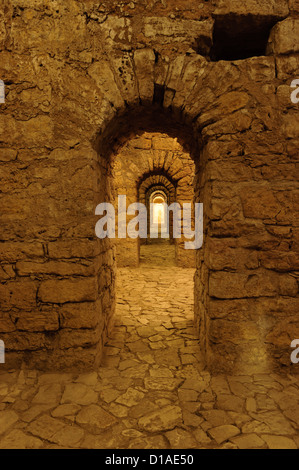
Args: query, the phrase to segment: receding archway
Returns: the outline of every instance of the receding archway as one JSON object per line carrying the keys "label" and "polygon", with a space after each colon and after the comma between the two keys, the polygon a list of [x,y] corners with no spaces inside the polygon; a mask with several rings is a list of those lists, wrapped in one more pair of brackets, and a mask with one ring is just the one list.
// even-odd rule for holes
{"label": "receding archway", "polygon": [[[201,141],[196,138],[191,127],[175,120],[171,114],[162,112],[154,107],[137,109],[132,111],[132,118],[130,113],[125,116],[121,116],[111,123],[110,133],[105,133],[97,143],[97,148],[107,163],[101,180],[107,188],[112,188],[112,198],[115,202],[118,194],[127,194],[127,204],[132,204],[138,200],[146,204],[156,192],[164,190],[168,203],[172,203],[178,200],[182,203],[200,202],[200,193],[204,188],[199,178],[201,161],[200,157],[201,147]],[[116,240],[116,257],[120,266],[139,266],[139,244],[134,240],[124,239]],[[195,252],[183,249],[184,240],[180,239],[175,245],[177,262],[180,266],[191,267],[195,265]],[[198,333],[201,322],[198,318],[198,313],[205,314],[206,308],[200,308],[196,303],[195,323]],[[197,275],[197,279],[201,279],[203,289],[207,289],[208,279],[203,279],[202,273]],[[203,256],[203,248],[197,256],[198,269],[201,269],[201,260]],[[175,158],[175,164],[172,164],[173,154],[180,154],[180,158]],[[195,300],[203,303],[205,298],[201,296]],[[113,179],[117,181],[116,189]],[[126,172],[126,178],[121,177]]]}

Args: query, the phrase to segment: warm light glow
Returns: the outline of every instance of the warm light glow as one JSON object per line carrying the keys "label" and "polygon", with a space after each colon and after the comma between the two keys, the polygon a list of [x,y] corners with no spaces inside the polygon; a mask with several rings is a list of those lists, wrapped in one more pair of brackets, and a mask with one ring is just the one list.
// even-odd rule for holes
{"label": "warm light glow", "polygon": [[160,196],[156,196],[155,198],[154,196],[153,202],[154,206],[153,207],[153,223],[161,224],[164,223],[165,211],[164,206],[165,200]]}
{"label": "warm light glow", "polygon": [[156,223],[161,224],[162,220],[164,220],[164,208],[163,204],[157,203],[154,204],[153,218],[153,222]]}

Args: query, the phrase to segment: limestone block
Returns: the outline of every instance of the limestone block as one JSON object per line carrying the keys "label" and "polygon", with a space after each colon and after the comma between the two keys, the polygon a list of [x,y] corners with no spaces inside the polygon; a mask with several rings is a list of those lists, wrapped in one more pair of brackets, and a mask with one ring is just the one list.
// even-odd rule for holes
{"label": "limestone block", "polygon": [[287,435],[291,436],[296,434],[295,430],[290,423],[285,417],[279,410],[271,411],[265,411],[262,415],[258,413],[251,413],[251,417],[263,422],[268,428],[270,430],[269,433],[273,435]]}
{"label": "limestone block", "polygon": [[12,149],[6,148],[1,148],[0,151],[0,161],[2,162],[6,162],[15,160],[17,156],[17,151]]}
{"label": "limestone block", "polygon": [[58,315],[57,311],[52,309],[38,310],[36,308],[29,312],[24,311],[16,313],[18,314],[11,313],[11,318],[13,319],[17,329],[24,331],[40,332],[47,331],[53,331],[58,330],[59,326]]}
{"label": "limestone block", "polygon": [[123,52],[122,56],[118,57],[112,57],[111,60],[114,67],[115,72],[114,73],[117,79],[118,86],[124,99],[131,104],[137,102],[138,98],[138,90],[136,76],[135,76],[133,60],[130,53]]}
{"label": "limestone block", "polygon": [[209,295],[213,297],[225,299],[234,298],[251,297],[268,296],[272,296],[276,294],[278,290],[278,279],[267,274],[256,274],[248,276],[248,275],[241,273],[218,272],[214,272],[210,275],[209,284]]}
{"label": "limestone block", "polygon": [[166,109],[170,106],[175,95],[174,90],[176,90],[177,86],[180,81],[180,79],[185,60],[185,56],[179,56],[170,64],[165,84],[166,88],[164,96],[164,101],[163,105]]}
{"label": "limestone block", "polygon": [[179,21],[164,17],[163,18],[155,17],[149,17],[144,20],[144,34],[146,38],[159,38],[159,41],[165,44],[176,42],[186,42],[193,46],[193,41],[198,40],[199,45],[201,41],[204,47],[207,43],[211,43],[213,28],[213,22],[211,19],[198,21],[190,20],[181,20]]}
{"label": "limestone block", "polygon": [[240,196],[242,203],[244,216],[251,218],[263,219],[275,217],[281,209],[281,205],[275,197],[272,190],[266,187],[264,188],[259,187],[251,186],[249,192],[241,191]]}
{"label": "limestone block", "polygon": [[44,253],[42,243],[36,242],[30,242],[32,243],[24,242],[12,242],[9,241],[0,243],[0,259],[3,261],[14,262],[21,259],[28,258],[43,257]]}
{"label": "limestone block", "polygon": [[296,52],[299,52],[299,46],[298,42],[299,32],[299,19],[287,18],[287,19],[275,25],[271,32],[267,49],[268,54],[274,53],[275,54],[288,54]]}
{"label": "limestone block", "polygon": [[50,341],[46,337],[44,333],[37,332],[35,333],[31,332],[17,331],[7,334],[3,334],[2,337],[7,351],[11,350],[12,351],[24,351],[28,350],[32,351],[39,350],[43,348],[48,349],[53,349],[53,344],[51,347]]}
{"label": "limestone block", "polygon": [[93,328],[101,321],[103,321],[101,314],[101,306],[100,302],[91,303],[89,302],[81,302],[79,303],[67,303],[62,306],[59,311],[60,324],[62,328],[72,328],[76,329],[81,328]]}
{"label": "limestone block", "polygon": [[228,425],[233,423],[233,420],[226,411],[222,410],[220,410],[214,409],[216,410],[202,411],[200,412],[200,416],[202,416],[208,423],[207,429],[208,428],[212,428],[217,427],[223,425]]}
{"label": "limestone block", "polygon": [[[154,136],[152,140],[152,145],[153,149],[161,151],[162,150],[175,150],[177,143],[174,139],[167,137],[158,136]],[[160,152],[157,154],[160,155]]]}
{"label": "limestone block", "polygon": [[224,142],[215,140],[210,140],[206,145],[203,150],[203,154],[206,159],[213,160],[227,158],[237,157],[241,153],[241,149],[240,144],[233,141]]}
{"label": "limestone block", "polygon": [[154,91],[154,73],[155,55],[153,49],[137,49],[134,54],[134,61],[136,70],[136,74],[138,81],[138,86],[140,98],[143,103],[152,103]]}
{"label": "limestone block", "polygon": [[281,85],[277,87],[277,98],[280,106],[284,108],[294,108],[298,105],[293,103],[292,102],[290,98],[291,91],[294,89],[290,89],[290,84],[285,84],[287,85]]}
{"label": "limestone block", "polygon": [[263,0],[262,2],[258,0],[247,0],[245,4],[237,0],[214,0],[215,8],[213,13],[215,16],[220,15],[232,14],[243,15],[249,14],[253,15],[264,16],[274,16],[279,18],[287,16],[289,12],[287,0]]}
{"label": "limestone block", "polygon": [[236,134],[239,132],[243,132],[249,129],[252,122],[252,117],[243,109],[238,111],[227,117],[220,119],[216,122],[208,126],[203,129],[202,133],[204,137],[208,137],[216,135],[229,134]]}
{"label": "limestone block", "polygon": [[2,136],[2,141],[5,143],[13,146],[17,141],[19,146],[28,147],[32,147],[36,146],[36,142],[38,142],[40,146],[46,145],[51,146],[53,137],[54,127],[52,120],[49,116],[43,115],[26,120],[17,120],[9,115],[1,113],[0,116],[0,133]]}
{"label": "limestone block", "polygon": [[100,242],[98,241],[93,241],[76,239],[72,238],[73,239],[49,242],[48,247],[48,253],[50,258],[58,259],[69,258],[89,258],[94,257],[98,252],[99,254]]}
{"label": "limestone block", "polygon": [[96,273],[94,271],[95,265],[91,262],[86,262],[81,264],[78,262],[52,261],[42,263],[38,262],[26,261],[21,261],[16,264],[16,269],[19,276],[37,275],[44,274],[64,276],[80,275],[83,276],[91,276]]}
{"label": "limestone block", "polygon": [[202,56],[198,55],[192,56],[188,59],[185,58],[184,68],[183,68],[181,76],[181,80],[177,81],[176,86],[176,92],[175,96],[173,100],[173,106],[177,108],[181,108],[186,100],[187,100],[196,83],[203,78],[208,69],[208,61]]}
{"label": "limestone block", "polygon": [[298,116],[297,112],[291,113],[291,112],[288,114],[283,116],[283,125],[282,129],[284,134],[287,139],[295,139],[299,137],[299,125]]}
{"label": "limestone block", "polygon": [[132,140],[132,144],[134,148],[138,149],[147,150],[151,149],[152,142],[151,139],[146,137],[146,135],[142,135],[142,136],[136,138]]}
{"label": "limestone block", "polygon": [[68,330],[70,329],[63,329],[59,331],[58,336],[58,343],[60,349],[67,349],[75,347],[90,347],[94,345],[97,345],[100,339],[100,334],[102,331],[91,329],[82,329],[84,328],[76,330],[74,329]]}
{"label": "limestone block", "polygon": [[258,56],[260,57],[254,57],[246,59],[246,61],[241,61],[237,62],[239,67],[242,72],[248,76],[252,82],[271,82],[271,83],[275,80],[276,74],[275,65],[275,61],[274,57]]}
{"label": "limestone block", "polygon": [[70,280],[46,280],[41,283],[38,293],[38,297],[42,302],[51,303],[79,302],[96,300],[98,291],[95,277],[90,279]]}
{"label": "limestone block", "polygon": [[[242,267],[247,266],[249,260],[250,252],[247,250],[239,248],[235,246],[233,240],[227,239],[211,239],[207,242],[208,244],[207,249],[205,253],[205,259],[208,267],[213,270],[221,270],[230,269],[237,270]],[[258,268],[258,261],[252,266],[251,262],[251,268]]]}
{"label": "limestone block", "polygon": [[245,107],[248,102],[250,97],[247,93],[243,92],[236,92],[238,91],[224,94],[219,99],[215,100],[210,109],[208,109],[205,113],[201,114],[197,121],[200,126],[202,127],[212,123],[219,119],[222,119],[226,114],[230,114],[240,109]]}
{"label": "limestone block", "polygon": [[104,38],[107,49],[118,49],[125,46],[125,47],[130,48],[130,44],[132,40],[132,32],[131,21],[129,18],[119,17],[115,15],[110,15],[107,17],[105,17],[105,21],[102,21],[101,28],[101,33],[104,33]]}
{"label": "limestone block", "polygon": [[280,275],[279,278],[279,293],[282,295],[291,296],[289,297],[294,297],[297,295],[298,291],[298,285],[297,280],[292,276],[288,275],[284,274],[286,275]]}
{"label": "limestone block", "polygon": [[[223,320],[213,320],[210,325],[209,330],[209,342],[218,346],[218,350],[220,354],[221,344],[223,347],[223,359],[228,359],[230,355],[232,359],[238,359],[242,364],[242,361],[248,361],[253,362],[254,354],[254,350],[248,351],[244,345],[250,343],[255,344],[260,333],[260,329],[256,323],[252,321],[238,321],[239,319],[233,321],[227,317]],[[226,345],[226,340],[230,337],[234,337],[234,345],[230,343]],[[241,348],[236,356],[236,345]],[[237,407],[237,400],[235,404]],[[240,351],[244,348],[244,351]]]}
{"label": "limestone block", "polygon": [[267,251],[259,253],[259,258],[262,266],[268,269],[284,272],[282,271],[294,271],[299,270],[299,257],[298,253],[286,251],[287,252],[275,250],[277,251]]}
{"label": "limestone block", "polygon": [[296,77],[298,72],[299,66],[299,55],[297,54],[292,54],[294,55],[280,56],[276,57],[277,75],[278,79],[283,80],[289,79],[289,85],[291,85],[292,80]]}
{"label": "limestone block", "polygon": [[97,86],[101,90],[104,99],[114,104],[114,107],[120,109],[124,107],[124,100],[118,88],[112,71],[109,63],[105,61],[95,62],[90,66],[88,70],[88,74],[93,78]]}
{"label": "limestone block", "polygon": [[0,332],[3,333],[10,332],[16,330],[16,327],[12,321],[12,320],[8,312],[0,311]]}
{"label": "limestone block", "polygon": [[17,281],[15,282],[11,281],[0,285],[0,294],[1,304],[2,308],[6,309],[10,309],[14,307],[23,309],[25,310],[30,309],[36,306],[37,283],[32,281],[25,280],[23,281]]}
{"label": "limestone block", "polygon": [[158,85],[163,86],[165,83],[168,74],[169,66],[169,59],[168,57],[164,57],[160,54],[157,61],[155,65],[154,74],[154,83]]}

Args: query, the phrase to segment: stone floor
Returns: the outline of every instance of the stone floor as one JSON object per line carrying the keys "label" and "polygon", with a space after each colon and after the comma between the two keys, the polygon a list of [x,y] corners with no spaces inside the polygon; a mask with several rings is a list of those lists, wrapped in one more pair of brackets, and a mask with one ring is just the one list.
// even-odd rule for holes
{"label": "stone floor", "polygon": [[299,390],[298,377],[270,375],[212,376],[202,367],[196,333],[193,328],[193,269],[174,268],[172,254],[167,246],[142,247],[142,263],[139,269],[119,269],[116,325],[112,336],[106,347],[104,361],[98,371],[79,375],[65,373],[53,374],[29,370],[13,371],[0,374],[0,448],[129,448],[133,449],[222,448],[299,448]]}

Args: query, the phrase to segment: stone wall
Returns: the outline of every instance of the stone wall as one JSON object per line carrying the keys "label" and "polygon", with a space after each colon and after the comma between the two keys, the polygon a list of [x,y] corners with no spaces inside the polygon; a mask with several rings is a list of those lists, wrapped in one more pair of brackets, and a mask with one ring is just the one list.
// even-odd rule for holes
{"label": "stone wall", "polygon": [[[172,185],[174,193],[171,198],[170,202],[178,202],[181,206],[185,203],[192,203],[194,198],[193,183],[195,173],[194,164],[189,154],[176,139],[170,137],[166,134],[145,132],[134,138],[130,139],[114,157],[112,163],[112,174],[116,204],[117,209],[117,195],[125,194],[127,198],[127,207],[132,203],[139,201],[146,205],[146,188],[160,184],[168,190]],[[116,239],[117,253],[117,266],[139,266],[139,239]],[[184,250],[185,237],[180,238],[175,240],[177,265],[182,267],[186,266],[191,267],[195,265],[194,250]],[[136,216],[128,216],[127,221],[131,220]],[[182,230],[183,234],[183,221],[181,221]]]}
{"label": "stone wall", "polygon": [[[22,362],[44,368],[91,367],[100,360],[102,344],[111,325],[114,302],[115,249],[110,240],[96,240],[94,229],[97,218],[93,213],[97,204],[112,199],[111,155],[139,131],[160,132],[190,146],[190,154],[195,163],[195,200],[204,203],[204,247],[198,251],[195,284],[195,313],[206,363],[210,368],[243,370],[259,363],[265,371],[279,365],[290,366],[290,341],[299,336],[298,307],[298,186],[295,169],[298,152],[298,105],[290,100],[291,81],[298,77],[298,3],[294,0],[236,1],[110,1],[99,4],[93,1],[4,0],[0,18],[0,76],[6,84],[6,103],[0,105],[0,151],[1,197],[0,232],[1,286],[0,336],[5,342],[8,367]],[[260,56],[231,60],[216,60],[212,53],[224,34],[224,47],[231,41],[223,27],[226,20],[237,33],[249,22],[253,34],[256,27],[263,38],[270,32],[268,45]],[[218,25],[218,35],[213,35],[214,24]]]}

